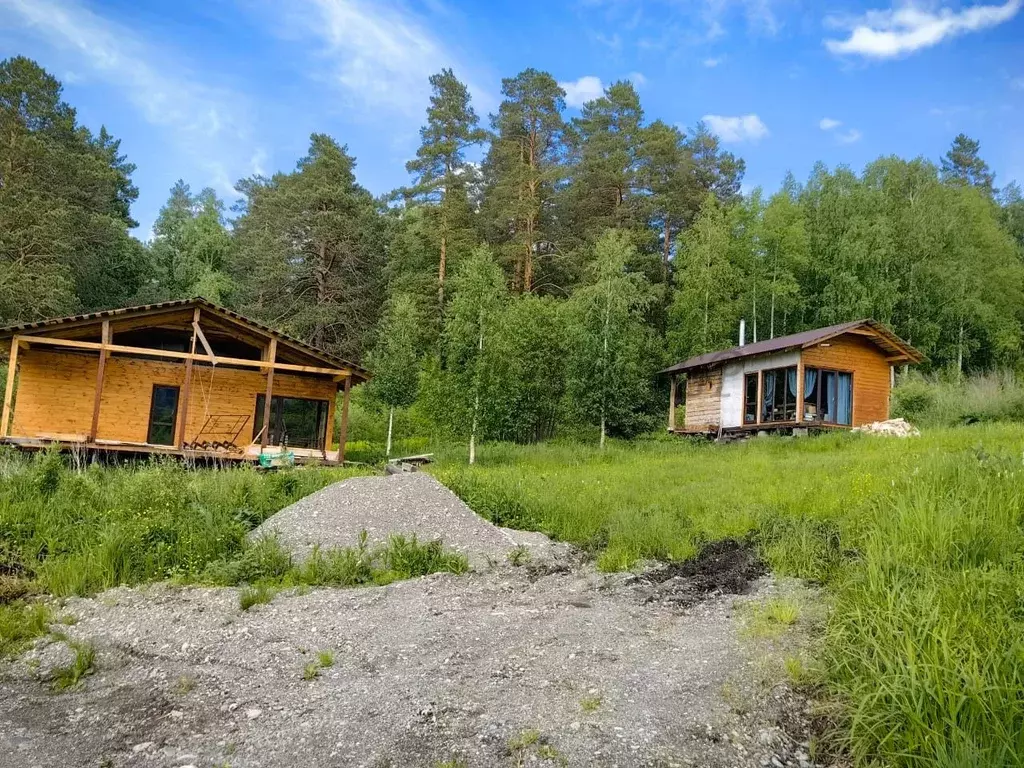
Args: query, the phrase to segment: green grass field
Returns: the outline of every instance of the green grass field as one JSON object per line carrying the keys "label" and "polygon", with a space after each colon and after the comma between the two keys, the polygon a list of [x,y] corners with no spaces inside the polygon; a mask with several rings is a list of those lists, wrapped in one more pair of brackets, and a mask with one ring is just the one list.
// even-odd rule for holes
{"label": "green grass field", "polygon": [[604,452],[576,445],[484,446],[477,466],[470,468],[453,455],[437,465],[436,474],[475,509],[500,524],[535,529],[591,549],[604,569],[628,568],[644,558],[687,558],[706,540],[751,536],[775,571],[824,583],[830,608],[820,644],[817,679],[832,701],[842,744],[859,765],[1000,766],[1024,763],[1024,426],[991,424],[932,431],[910,440],[842,435],[797,440],[774,438],[727,445],[656,441],[613,446]]}

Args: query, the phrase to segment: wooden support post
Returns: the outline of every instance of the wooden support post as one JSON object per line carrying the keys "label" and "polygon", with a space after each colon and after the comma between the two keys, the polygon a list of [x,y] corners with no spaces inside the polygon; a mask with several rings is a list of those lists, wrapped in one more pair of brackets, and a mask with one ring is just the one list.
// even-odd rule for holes
{"label": "wooden support post", "polygon": [[756,417],[755,424],[761,425],[762,421],[763,401],[763,371],[760,370],[756,372],[757,374],[757,398]]}
{"label": "wooden support post", "polygon": [[[109,353],[105,350],[101,350],[99,354],[93,408],[90,431],[88,437],[88,443],[93,443],[97,440],[101,402],[104,382],[105,364]],[[111,343],[111,329],[109,320],[103,320],[101,328],[101,343],[107,345]]]}
{"label": "wooden support post", "polygon": [[676,404],[677,382],[677,377],[673,374],[670,378],[670,395],[669,408],[668,427],[669,431],[674,431],[676,424]]}
{"label": "wooden support post", "polygon": [[2,415],[0,415],[0,438],[7,437],[13,411],[14,390],[19,344],[19,338],[16,334],[12,339],[8,368],[7,378],[2,408]]}
{"label": "wooden support post", "polygon": [[339,434],[339,449],[338,458],[339,464],[343,464],[345,459],[345,448],[347,440],[348,419],[349,411],[350,393],[352,377],[350,376],[345,379],[343,395],[342,411]]}
{"label": "wooden support post", "polygon": [[334,417],[335,417],[338,389],[336,386],[334,395],[330,400],[328,404],[327,420],[325,429],[324,450],[324,458],[327,459],[328,452],[332,449],[333,436],[334,430]]}
{"label": "wooden support post", "polygon": [[[191,356],[186,359],[184,383],[181,392],[181,401],[179,405],[179,423],[177,443],[181,449],[185,448],[187,437],[187,422],[189,406],[193,361]],[[193,332],[191,340],[190,355],[195,355],[197,336],[196,330],[198,326],[200,315],[200,309],[196,306],[193,316]]]}
{"label": "wooden support post", "polygon": [[[263,417],[263,429],[261,435],[261,452],[266,449],[269,440],[272,398],[273,394],[273,388],[274,366],[268,366]],[[270,363],[274,363],[276,358],[277,339],[272,337],[266,350],[266,361]]]}
{"label": "wooden support post", "polygon": [[798,424],[803,421],[803,417],[804,407],[803,403],[804,395],[804,369],[802,357],[798,359],[797,371],[796,400],[796,407],[795,420]]}

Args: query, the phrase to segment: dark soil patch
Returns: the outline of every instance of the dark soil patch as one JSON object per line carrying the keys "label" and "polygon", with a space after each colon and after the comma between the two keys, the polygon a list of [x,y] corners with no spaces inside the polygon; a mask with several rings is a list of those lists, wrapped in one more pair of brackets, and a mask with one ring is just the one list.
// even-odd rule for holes
{"label": "dark soil patch", "polygon": [[666,564],[648,571],[635,578],[635,583],[639,585],[644,602],[666,602],[686,607],[715,594],[745,594],[752,582],[769,571],[752,544],[732,539],[726,539],[705,545],[695,558],[682,562]]}

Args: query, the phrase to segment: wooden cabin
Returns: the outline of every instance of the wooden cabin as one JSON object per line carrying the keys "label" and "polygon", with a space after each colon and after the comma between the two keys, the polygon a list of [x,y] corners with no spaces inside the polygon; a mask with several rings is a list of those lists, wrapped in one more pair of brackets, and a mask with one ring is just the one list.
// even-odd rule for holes
{"label": "wooden cabin", "polygon": [[[877,321],[859,320],[699,355],[665,369],[671,380],[668,431],[686,434],[718,435],[754,431],[786,431],[809,428],[848,428],[888,419],[893,366],[921,362],[924,356]],[[677,424],[676,412],[679,378],[685,375],[685,414],[682,426]]]}
{"label": "wooden cabin", "polygon": [[[288,451],[298,460],[344,461],[350,387],[369,378],[365,369],[203,299],[189,299],[21,324],[0,329],[0,345],[9,340],[9,370],[0,418],[0,442],[34,449],[50,445],[139,454],[170,454],[246,461]],[[339,389],[343,392],[339,435],[333,435]]]}

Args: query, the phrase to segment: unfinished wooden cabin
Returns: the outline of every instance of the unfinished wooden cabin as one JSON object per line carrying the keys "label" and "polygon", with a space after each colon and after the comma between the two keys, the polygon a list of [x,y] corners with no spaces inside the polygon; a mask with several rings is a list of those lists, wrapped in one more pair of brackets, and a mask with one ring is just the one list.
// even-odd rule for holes
{"label": "unfinished wooden cabin", "polygon": [[[924,356],[874,320],[860,320],[748,344],[742,343],[733,348],[696,356],[663,370],[671,379],[668,431],[686,434],[717,435],[764,431],[790,431],[794,429],[843,429],[888,419],[893,366],[922,362]],[[677,424],[677,404],[681,399],[684,405],[683,424]]]}
{"label": "unfinished wooden cabin", "polygon": [[[172,454],[254,462],[272,455],[293,454],[297,461],[344,462],[350,386],[368,379],[365,369],[203,299],[189,299],[21,324],[0,329],[0,344],[9,348],[9,370],[0,418],[0,442],[33,449],[53,445],[139,454]],[[342,394],[338,435],[333,431],[339,390]]]}

